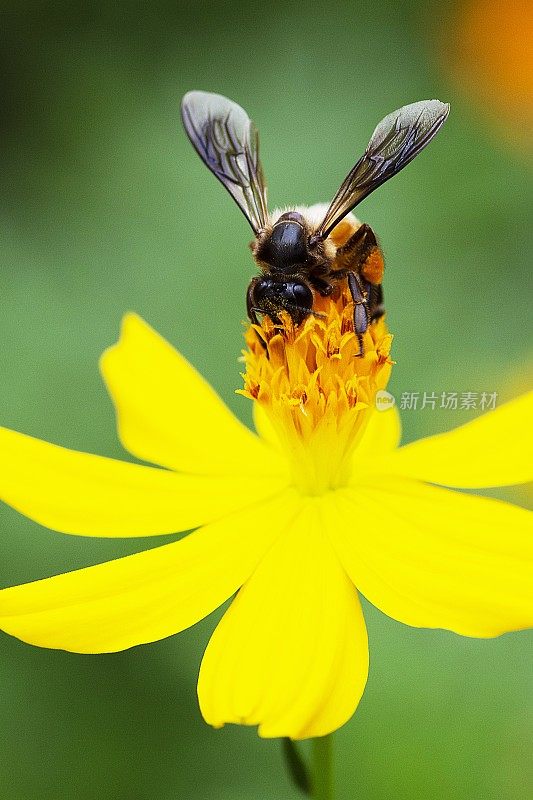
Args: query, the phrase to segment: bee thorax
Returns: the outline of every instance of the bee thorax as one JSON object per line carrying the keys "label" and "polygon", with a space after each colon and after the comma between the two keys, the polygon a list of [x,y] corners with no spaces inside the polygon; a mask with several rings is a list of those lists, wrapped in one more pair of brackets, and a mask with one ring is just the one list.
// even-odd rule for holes
{"label": "bee thorax", "polygon": [[296,271],[295,267],[309,263],[308,235],[305,229],[301,223],[295,219],[287,219],[281,218],[274,226],[269,236],[259,243],[255,254],[258,260],[267,264],[272,271],[282,272],[286,274],[292,274]]}

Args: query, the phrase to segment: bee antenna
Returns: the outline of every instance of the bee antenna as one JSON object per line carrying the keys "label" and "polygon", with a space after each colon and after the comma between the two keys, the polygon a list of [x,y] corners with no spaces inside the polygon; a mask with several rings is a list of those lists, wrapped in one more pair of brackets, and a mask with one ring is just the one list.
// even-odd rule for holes
{"label": "bee antenna", "polygon": [[[325,319],[326,315],[322,313],[314,311],[314,310],[302,307],[295,304],[290,304],[286,303],[286,308],[291,309],[302,312],[306,315],[311,315],[317,318],[321,319]],[[256,313],[264,315],[270,316],[269,312],[261,308],[256,306],[252,306],[250,310]]]}
{"label": "bee antenna", "polygon": [[308,308],[305,308],[295,304],[291,304],[287,303],[286,306],[287,308],[296,310],[302,312],[306,315],[311,315],[316,318],[325,319],[327,314],[320,313]]}

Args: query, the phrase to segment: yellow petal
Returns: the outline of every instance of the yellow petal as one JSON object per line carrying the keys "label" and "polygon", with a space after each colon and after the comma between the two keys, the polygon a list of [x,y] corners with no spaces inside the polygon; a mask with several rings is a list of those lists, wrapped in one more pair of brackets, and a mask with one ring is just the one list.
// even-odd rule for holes
{"label": "yellow petal", "polygon": [[321,531],[320,501],[309,501],[296,520],[282,530],[279,538],[235,599],[216,629],[206,650],[200,672],[198,688],[201,710],[207,722],[217,727],[229,722],[259,726],[259,735],[266,737],[289,737],[297,739],[324,735],[345,723],[354,712],[364,689],[368,668],[368,654],[366,630],[357,594]]}
{"label": "yellow petal", "polygon": [[533,391],[491,411],[449,432],[422,439],[399,449],[382,466],[382,471],[388,471],[438,484],[461,488],[478,488],[511,485],[533,481]]}
{"label": "yellow petal", "polygon": [[278,435],[267,414],[263,405],[255,401],[253,403],[253,417],[254,425],[258,434],[265,443],[279,452],[281,449],[281,444]]}
{"label": "yellow petal", "polygon": [[255,475],[276,474],[275,460],[260,439],[237,420],[210,386],[176,350],[134,313],[124,317],[120,341],[104,353],[101,360],[101,371],[116,408],[119,434],[124,447],[139,458],[184,472],[213,475],[242,474],[243,465],[253,463]]}
{"label": "yellow petal", "polygon": [[256,500],[272,495],[281,488],[281,484],[254,478],[222,478],[182,475],[156,468],[133,464],[67,449],[0,427],[0,499],[40,524],[61,532],[82,535],[112,537],[148,536],[188,530],[223,516]]}
{"label": "yellow petal", "polygon": [[375,605],[391,617],[413,626],[448,629],[467,636],[490,637],[509,631],[533,627],[533,514],[521,508],[496,500],[468,495],[406,479],[390,478],[386,485],[361,484],[357,489],[337,493],[328,516],[329,535],[346,570],[359,590]]}
{"label": "yellow petal", "polygon": [[372,410],[367,424],[354,452],[354,473],[357,474],[358,470],[367,464],[380,460],[382,456],[396,449],[399,445],[401,434],[400,416],[395,406],[384,411]]}
{"label": "yellow petal", "polygon": [[238,513],[201,529],[176,542],[103,564],[0,591],[0,629],[32,644],[84,653],[111,652],[167,637],[197,622],[228,598],[248,577],[277,534],[273,519],[284,520],[293,510],[294,498],[289,494]]}

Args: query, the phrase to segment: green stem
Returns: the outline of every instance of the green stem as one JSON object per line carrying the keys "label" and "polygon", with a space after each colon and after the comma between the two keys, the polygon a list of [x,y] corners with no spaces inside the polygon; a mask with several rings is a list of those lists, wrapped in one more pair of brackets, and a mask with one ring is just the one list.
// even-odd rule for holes
{"label": "green stem", "polygon": [[332,734],[312,740],[312,750],[311,761],[312,765],[311,776],[311,795],[314,800],[333,800],[333,761]]}

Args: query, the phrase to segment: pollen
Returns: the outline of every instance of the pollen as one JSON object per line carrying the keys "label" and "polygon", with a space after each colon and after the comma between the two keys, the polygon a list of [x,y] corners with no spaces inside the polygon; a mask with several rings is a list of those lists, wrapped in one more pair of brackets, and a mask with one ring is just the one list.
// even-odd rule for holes
{"label": "pollen", "polygon": [[297,327],[286,314],[277,325],[265,316],[261,325],[250,325],[245,335],[247,347],[243,354],[246,370],[243,375],[244,388],[238,392],[255,401],[272,431],[279,446],[289,458],[293,485],[306,495],[316,495],[347,485],[356,466],[354,452],[375,405],[375,394],[386,387],[393,363],[389,357],[392,339],[383,317],[370,325],[363,337],[363,355],[353,325],[353,304],[346,288],[341,288],[328,298],[317,298],[313,314]]}

